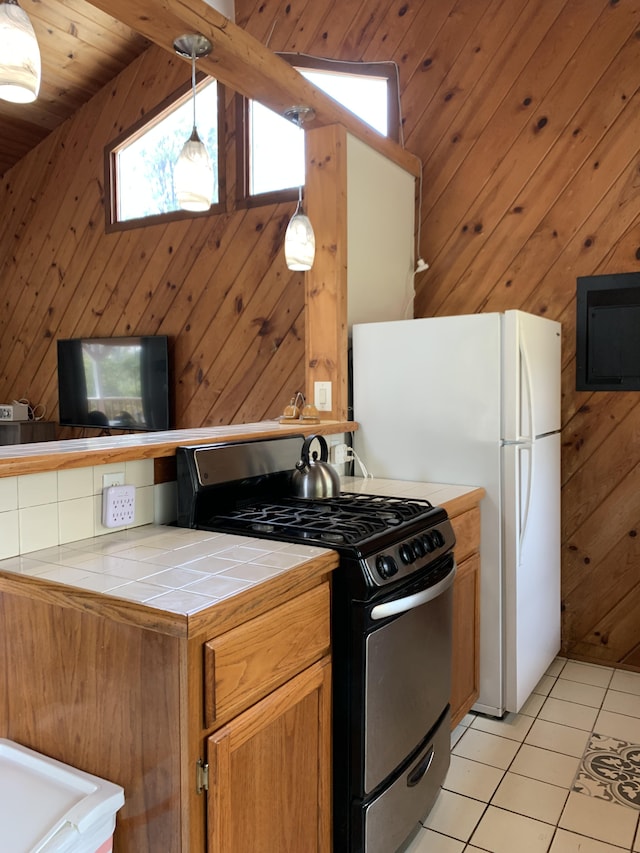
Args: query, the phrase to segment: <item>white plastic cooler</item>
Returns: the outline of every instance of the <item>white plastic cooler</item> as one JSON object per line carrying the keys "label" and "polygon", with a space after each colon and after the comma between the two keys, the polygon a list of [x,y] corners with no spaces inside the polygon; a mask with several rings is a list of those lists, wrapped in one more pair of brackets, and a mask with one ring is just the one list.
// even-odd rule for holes
{"label": "white plastic cooler", "polygon": [[8,740],[0,738],[0,849],[5,853],[111,853],[116,813],[124,803],[124,793],[121,787],[99,777],[81,771]]}

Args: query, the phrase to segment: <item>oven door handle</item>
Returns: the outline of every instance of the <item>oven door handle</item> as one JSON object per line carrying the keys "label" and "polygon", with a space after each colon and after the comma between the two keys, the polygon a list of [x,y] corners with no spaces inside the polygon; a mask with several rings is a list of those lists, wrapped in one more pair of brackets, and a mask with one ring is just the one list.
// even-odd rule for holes
{"label": "oven door handle", "polygon": [[373,606],[370,617],[374,620],[380,620],[395,615],[409,611],[416,608],[437,598],[450,588],[453,583],[457,567],[454,561],[451,571],[440,581],[436,584],[414,594]]}

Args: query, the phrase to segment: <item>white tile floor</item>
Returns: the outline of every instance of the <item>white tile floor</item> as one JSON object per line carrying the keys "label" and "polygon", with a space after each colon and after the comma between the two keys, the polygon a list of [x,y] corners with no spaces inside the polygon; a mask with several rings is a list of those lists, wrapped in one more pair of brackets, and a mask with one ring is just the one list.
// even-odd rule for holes
{"label": "white tile floor", "polygon": [[[640,674],[559,659],[555,661],[519,714],[509,714],[502,720],[469,714],[452,734],[451,766],[442,790],[426,823],[406,853],[472,853],[477,850],[495,853],[636,853],[640,850],[639,809],[608,800],[573,790],[574,780],[592,733],[609,736],[612,743],[640,744]],[[640,789],[640,774],[631,773],[635,792]]]}

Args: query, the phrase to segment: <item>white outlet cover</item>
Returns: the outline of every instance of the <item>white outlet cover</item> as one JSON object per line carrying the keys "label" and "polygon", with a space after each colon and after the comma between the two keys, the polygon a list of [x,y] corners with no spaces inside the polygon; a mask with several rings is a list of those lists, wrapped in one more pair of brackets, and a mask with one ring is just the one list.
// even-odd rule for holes
{"label": "white outlet cover", "polygon": [[124,485],[125,479],[124,471],[119,472],[111,473],[104,474],[102,478],[103,484],[103,490],[111,486],[120,486]]}
{"label": "white outlet cover", "polygon": [[135,511],[135,486],[131,485],[117,485],[108,487],[103,490],[102,517],[102,522],[104,527],[111,528],[121,527],[130,524],[134,521]]}

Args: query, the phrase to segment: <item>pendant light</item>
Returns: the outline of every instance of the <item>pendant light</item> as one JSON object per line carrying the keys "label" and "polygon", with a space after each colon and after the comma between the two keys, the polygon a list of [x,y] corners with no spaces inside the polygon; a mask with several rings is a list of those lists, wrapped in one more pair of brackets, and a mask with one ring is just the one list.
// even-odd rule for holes
{"label": "pendant light", "polygon": [[185,143],[175,165],[173,177],[175,194],[180,208],[194,212],[208,211],[213,201],[214,179],[213,168],[206,147],[200,138],[196,126],[196,84],[195,65],[196,59],[209,54],[212,49],[212,43],[202,34],[186,34],[174,41],[174,48],[177,54],[185,58],[190,58],[192,67],[193,130],[190,136]]}
{"label": "pendant light", "polygon": [[[299,271],[305,271],[312,268],[315,255],[315,237],[312,225],[303,208],[302,201],[302,186],[299,186],[298,204],[285,233],[284,249],[287,266],[290,270]],[[297,106],[285,111],[284,116],[293,121],[301,130],[304,122],[313,118],[315,114],[311,107]]]}
{"label": "pendant light", "polygon": [[17,0],[0,0],[0,98],[15,103],[30,103],[36,99],[39,91],[41,74],[41,61],[38,43],[32,24],[27,14],[18,4]]}

